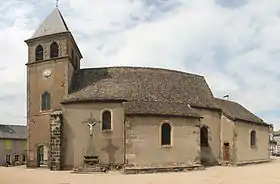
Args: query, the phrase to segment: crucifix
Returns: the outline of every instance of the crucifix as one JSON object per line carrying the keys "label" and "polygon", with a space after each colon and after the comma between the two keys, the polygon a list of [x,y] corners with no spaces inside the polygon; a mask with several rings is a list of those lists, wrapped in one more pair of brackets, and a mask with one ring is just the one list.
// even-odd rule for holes
{"label": "crucifix", "polygon": [[58,6],[59,0],[56,0],[56,8],[58,8]]}
{"label": "crucifix", "polygon": [[95,154],[95,150],[93,144],[93,129],[96,124],[100,122],[101,121],[99,121],[94,118],[93,119],[93,115],[90,111],[90,117],[86,120],[82,121],[82,123],[86,123],[88,125],[89,129],[90,139],[89,137],[88,147],[86,152],[86,156],[94,156]]}
{"label": "crucifix", "polygon": [[92,113],[90,113],[90,117],[86,120],[81,122],[83,123],[87,123],[88,124],[90,136],[94,135],[93,134],[93,127],[98,123],[100,122],[94,118],[93,117]]}

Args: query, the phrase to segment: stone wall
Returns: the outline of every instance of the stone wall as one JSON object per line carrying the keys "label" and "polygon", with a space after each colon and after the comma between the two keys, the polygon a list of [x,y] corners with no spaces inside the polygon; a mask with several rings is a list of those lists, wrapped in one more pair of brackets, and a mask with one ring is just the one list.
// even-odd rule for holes
{"label": "stone wall", "polygon": [[[236,150],[235,148],[236,154],[237,164],[241,163],[242,162],[254,162],[264,160],[268,160],[270,159],[269,148],[269,127],[255,124],[248,123],[241,121],[236,121],[236,127],[235,125],[236,135]],[[256,145],[253,147],[251,147],[250,142],[250,138],[251,132],[252,130],[256,131]]]}
{"label": "stone wall", "polygon": [[[194,119],[179,117],[173,117],[169,118],[161,116],[131,116],[126,118],[126,160],[127,168],[154,168],[177,167],[188,167],[200,164],[200,144],[199,123],[199,119]],[[161,125],[166,122],[171,125],[171,146],[161,146]]]}
{"label": "stone wall", "polygon": [[50,148],[50,169],[53,170],[61,170],[61,157],[62,131],[62,124],[63,120],[62,111],[56,111],[51,114],[50,123],[51,128],[50,129],[50,143],[51,141]]}

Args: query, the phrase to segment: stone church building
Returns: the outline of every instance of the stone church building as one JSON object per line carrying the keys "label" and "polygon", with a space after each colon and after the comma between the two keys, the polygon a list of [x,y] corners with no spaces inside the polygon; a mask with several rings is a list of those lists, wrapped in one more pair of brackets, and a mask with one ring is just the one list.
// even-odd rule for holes
{"label": "stone church building", "polygon": [[250,162],[269,161],[269,125],[238,103],[227,100],[215,98],[204,77],[199,75],[165,69],[137,67],[109,67],[80,69],[82,55],[75,40],[58,8],[55,8],[52,12],[29,39],[25,41],[28,46],[27,79],[27,99],[28,143],[27,166],[32,167],[46,166],[53,170],[70,169],[81,169],[90,164],[96,164],[120,168],[165,168],[180,167],[185,168],[200,165],[229,163],[235,165]]}

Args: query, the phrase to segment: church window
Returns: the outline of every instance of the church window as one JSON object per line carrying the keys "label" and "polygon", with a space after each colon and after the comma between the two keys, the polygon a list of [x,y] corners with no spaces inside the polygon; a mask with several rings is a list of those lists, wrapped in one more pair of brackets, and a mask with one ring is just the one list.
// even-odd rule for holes
{"label": "church window", "polygon": [[111,112],[107,110],[103,112],[102,115],[102,130],[111,130],[112,126],[111,125],[112,121],[111,123]]}
{"label": "church window", "polygon": [[51,97],[50,93],[46,92],[45,91],[42,95],[41,100],[42,101],[41,104],[41,109],[42,111],[46,110],[50,110],[51,108]]}
{"label": "church window", "polygon": [[163,125],[162,123],[161,130],[161,145],[164,146],[170,146],[171,144],[171,127],[169,123],[164,123]]}
{"label": "church window", "polygon": [[55,42],[53,42],[50,47],[50,58],[54,58],[59,56],[59,47],[57,43]]}
{"label": "church window", "polygon": [[36,48],[35,59],[36,61],[43,60],[43,47],[40,45],[39,44]]}
{"label": "church window", "polygon": [[208,128],[206,126],[202,126],[200,129],[200,145],[203,147],[208,147],[209,146],[208,137]]}
{"label": "church window", "polygon": [[251,147],[255,147],[256,145],[256,131],[254,130],[252,130],[250,136],[250,143]]}

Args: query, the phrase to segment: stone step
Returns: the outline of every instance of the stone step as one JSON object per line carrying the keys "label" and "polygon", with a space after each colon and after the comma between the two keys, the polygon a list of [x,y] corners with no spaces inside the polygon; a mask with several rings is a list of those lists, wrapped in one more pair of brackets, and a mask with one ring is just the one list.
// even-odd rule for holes
{"label": "stone step", "polygon": [[108,173],[109,169],[105,167],[99,166],[94,166],[96,167],[90,166],[84,166],[84,167],[78,170],[73,171],[73,173],[83,174],[96,173]]}

